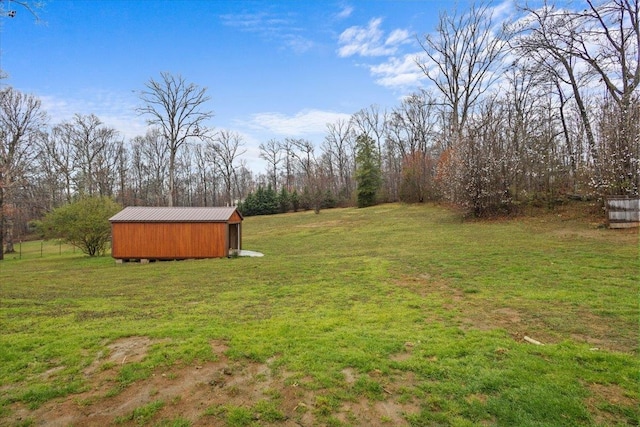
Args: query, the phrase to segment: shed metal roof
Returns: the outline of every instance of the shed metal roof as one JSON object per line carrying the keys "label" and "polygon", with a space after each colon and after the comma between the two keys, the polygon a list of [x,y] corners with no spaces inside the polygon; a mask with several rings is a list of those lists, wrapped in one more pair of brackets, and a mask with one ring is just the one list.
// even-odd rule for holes
{"label": "shed metal roof", "polygon": [[236,210],[236,207],[127,207],[109,219],[110,222],[224,222],[228,221]]}

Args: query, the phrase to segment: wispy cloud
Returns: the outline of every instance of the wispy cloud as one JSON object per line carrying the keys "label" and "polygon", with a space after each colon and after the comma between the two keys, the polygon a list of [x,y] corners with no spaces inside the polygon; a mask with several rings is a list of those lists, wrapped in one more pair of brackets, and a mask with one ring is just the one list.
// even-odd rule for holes
{"label": "wispy cloud", "polygon": [[224,25],[244,31],[255,33],[263,38],[276,41],[298,53],[304,53],[316,45],[312,40],[303,35],[304,29],[297,22],[296,16],[292,14],[280,14],[264,11],[259,13],[229,14],[221,15],[220,18]]}
{"label": "wispy cloud", "polygon": [[137,116],[135,110],[137,100],[127,95],[103,91],[91,91],[83,98],[68,98],[57,95],[39,95],[43,108],[49,115],[51,125],[56,125],[64,121],[71,120],[75,114],[79,113],[85,115],[94,114],[107,126],[116,129],[126,141],[140,135],[144,135],[147,127],[144,118]]}
{"label": "wispy cloud", "polygon": [[290,16],[282,16],[268,12],[260,12],[256,13],[228,14],[219,16],[222,22],[226,26],[234,28],[243,31],[256,33],[265,38],[280,38],[293,30],[296,31],[294,23]]}
{"label": "wispy cloud", "polygon": [[340,119],[349,120],[350,114],[319,110],[313,109],[305,109],[293,115],[287,115],[282,113],[270,112],[258,113],[252,116],[249,126],[257,130],[265,131],[286,137],[303,137],[311,135],[325,133],[327,123],[334,123]]}
{"label": "wispy cloud", "polygon": [[347,5],[346,5],[342,7],[342,9],[335,16],[339,19],[345,19],[349,17],[350,17],[354,10],[353,6]]}
{"label": "wispy cloud", "polygon": [[315,42],[303,36],[298,35],[294,34],[288,34],[283,38],[285,45],[296,53],[301,54],[310,50],[315,46]]}
{"label": "wispy cloud", "polygon": [[395,54],[398,50],[399,46],[410,41],[409,31],[402,29],[393,30],[386,38],[383,30],[380,27],[382,23],[382,18],[375,18],[370,20],[366,27],[358,26],[353,26],[348,28],[341,33],[338,40],[339,45],[338,54],[341,57],[348,57],[356,55],[364,57],[386,56]]}

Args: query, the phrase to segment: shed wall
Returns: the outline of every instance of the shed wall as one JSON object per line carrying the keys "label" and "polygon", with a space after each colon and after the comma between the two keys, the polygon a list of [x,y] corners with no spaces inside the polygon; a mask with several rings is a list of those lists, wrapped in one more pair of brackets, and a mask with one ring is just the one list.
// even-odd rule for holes
{"label": "shed wall", "polygon": [[123,222],[119,223],[112,223],[112,257],[118,259],[171,259],[224,257],[228,255],[228,225],[224,223],[160,223]]}
{"label": "shed wall", "polygon": [[242,221],[242,217],[241,219],[240,215],[237,210],[235,211],[234,211],[230,218],[229,217],[228,223],[241,223]]}
{"label": "shed wall", "polygon": [[640,199],[621,197],[611,197],[607,199],[607,210],[609,225],[610,228],[625,228],[640,227]]}

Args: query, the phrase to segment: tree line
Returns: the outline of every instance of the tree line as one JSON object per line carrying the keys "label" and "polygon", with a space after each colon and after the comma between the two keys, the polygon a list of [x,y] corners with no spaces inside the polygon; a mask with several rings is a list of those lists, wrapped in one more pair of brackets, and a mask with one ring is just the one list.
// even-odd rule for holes
{"label": "tree line", "polygon": [[569,9],[545,2],[541,7],[520,6],[516,19],[498,23],[495,9],[484,3],[465,11],[442,12],[436,30],[419,38],[421,53],[415,57],[416,66],[430,84],[387,110],[373,104],[354,113],[350,118],[328,123],[322,143],[291,137],[263,142],[258,149],[267,169],[262,173],[250,170],[244,157],[246,144],[238,131],[208,129],[205,124],[214,114],[206,108],[207,90],[169,73],[151,79],[139,93],[141,104],[137,112],[148,118],[148,132],[129,141],[94,115],[77,114],[71,119],[51,126],[37,97],[6,86],[0,92],[0,245],[10,252],[15,236],[27,234],[29,221],[83,196],[108,196],[122,205],[175,206],[212,206],[245,204],[245,212],[282,211],[393,202],[443,201],[457,205],[476,217],[511,211],[532,203],[550,206],[567,197],[638,196],[640,184],[640,91],[640,30],[636,0],[587,0]]}

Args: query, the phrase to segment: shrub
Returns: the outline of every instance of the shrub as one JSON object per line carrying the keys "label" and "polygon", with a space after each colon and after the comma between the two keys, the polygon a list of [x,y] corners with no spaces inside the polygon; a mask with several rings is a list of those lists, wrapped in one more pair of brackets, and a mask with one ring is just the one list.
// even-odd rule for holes
{"label": "shrub", "polygon": [[108,197],[87,197],[58,208],[47,214],[40,225],[42,233],[45,238],[59,238],[76,247],[89,256],[95,256],[104,254],[107,244],[110,240],[111,234],[111,228],[108,219],[120,210],[121,206]]}

